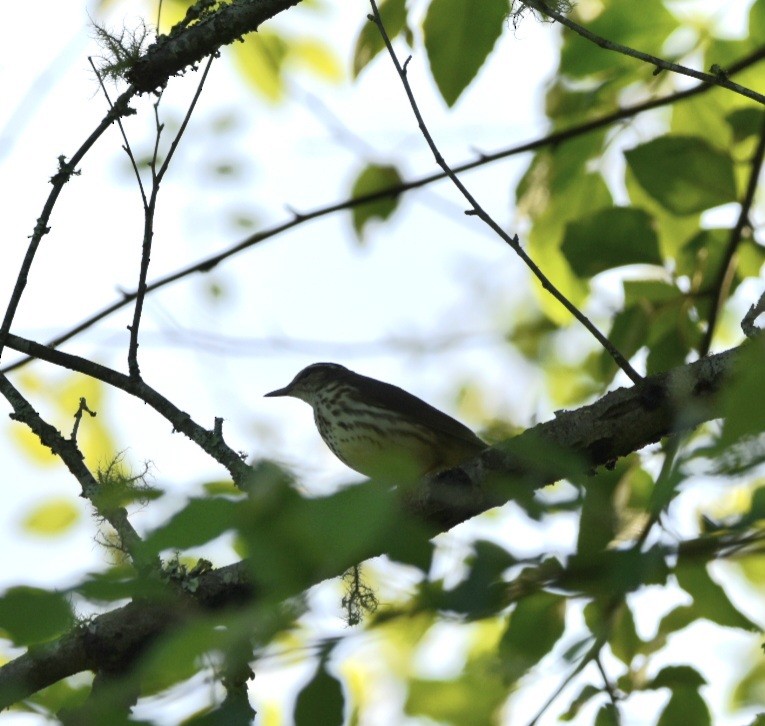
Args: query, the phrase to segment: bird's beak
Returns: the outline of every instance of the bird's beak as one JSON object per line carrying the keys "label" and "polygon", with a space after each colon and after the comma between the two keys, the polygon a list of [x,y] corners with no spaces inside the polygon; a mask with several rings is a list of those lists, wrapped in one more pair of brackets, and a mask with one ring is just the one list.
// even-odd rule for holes
{"label": "bird's beak", "polygon": [[272,397],[287,396],[291,395],[290,386],[279,389],[277,389],[268,393],[264,394],[264,397]]}

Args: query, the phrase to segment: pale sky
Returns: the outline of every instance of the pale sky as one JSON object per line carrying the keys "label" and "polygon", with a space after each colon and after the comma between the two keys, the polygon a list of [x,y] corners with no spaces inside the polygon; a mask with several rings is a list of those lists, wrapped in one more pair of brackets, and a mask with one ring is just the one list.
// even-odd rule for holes
{"label": "pale sky", "polygon": [[[533,307],[526,277],[511,250],[461,213],[466,205],[446,182],[406,196],[392,221],[371,230],[362,246],[353,239],[348,213],[302,225],[228,261],[206,276],[193,276],[148,298],[142,325],[141,366],[145,379],[208,428],[221,415],[228,443],[253,458],[270,457],[296,468],[308,489],[318,492],[358,478],[333,458],[314,430],[310,409],[298,401],[262,398],[263,393],[286,384],[299,369],[316,360],[332,360],[402,386],[476,427],[481,417],[457,410],[453,392],[459,383],[477,383],[485,413],[526,426],[550,414],[540,376],[500,340],[512,316]],[[396,162],[407,179],[432,172],[435,166],[416,127],[397,78],[387,59],[378,59],[356,83],[336,87],[300,73],[291,81],[304,90],[282,107],[273,107],[254,97],[225,56],[214,64],[205,92],[161,191],[150,280],[232,245],[248,234],[230,221],[237,214],[268,226],[289,219],[288,206],[303,212],[346,198],[355,174],[369,161]],[[0,302],[4,307],[59,154],[72,154],[105,113],[105,103],[87,63],[87,54],[98,55],[82,1],[46,3],[44,24],[37,4],[16,4],[13,23],[0,26],[0,190],[3,200],[3,264],[0,268]],[[114,127],[98,143],[59,199],[12,330],[42,342],[116,299],[119,290],[135,288],[142,226],[139,198]],[[454,164],[537,137],[544,129],[540,92],[554,70],[556,34],[552,26],[526,20],[517,31],[505,33],[480,76],[450,112],[440,100],[429,77],[424,51],[418,50],[409,67],[411,81],[429,128],[447,159]],[[43,469],[29,462],[4,435],[0,441],[0,457],[4,462],[4,506],[0,511],[0,551],[8,553],[0,570],[0,589],[18,584],[67,586],[103,562],[87,504],[77,497],[78,485],[60,465]],[[165,503],[135,513],[134,522],[141,532],[161,522],[203,483],[225,473],[141,403],[113,393],[99,412],[117,432],[117,444],[135,465],[151,460],[156,485],[169,491]],[[282,14],[272,26],[290,34],[308,33],[328,40],[345,67],[369,5],[359,0],[319,15],[299,9]],[[464,176],[464,181],[501,223],[514,230],[513,189],[529,157],[519,157]],[[511,532],[497,519],[482,531],[527,553],[567,551],[577,535],[575,522],[560,521],[556,530],[518,521]],[[129,307],[63,348],[125,371]],[[83,511],[79,523],[59,538],[45,539],[28,535],[19,524],[33,508],[55,495],[75,503]],[[166,120],[179,120],[199,75],[173,81],[160,106]],[[151,139],[150,98],[125,125],[134,149],[145,152]],[[131,26],[142,9],[114,3],[107,20],[110,27]],[[563,674],[560,670],[539,678],[524,712],[531,711]],[[670,609],[672,593],[648,591],[642,595],[653,611]],[[224,178],[209,173],[212,165],[241,163],[241,173]],[[749,2],[724,3],[727,22],[735,23]],[[3,713],[2,724],[41,724],[37,717]],[[466,343],[440,350],[431,343],[446,336],[466,337]],[[421,351],[379,344],[392,339],[420,341]],[[446,546],[459,554],[470,537],[457,531]],[[61,374],[45,364],[27,369],[51,381]],[[212,304],[207,293],[212,282],[224,285],[224,299]],[[236,557],[222,542],[213,549],[221,565]],[[724,647],[744,647],[748,641],[727,630]],[[718,497],[719,484],[701,488],[700,502]],[[211,132],[228,117],[234,125],[225,135]],[[51,405],[39,396],[32,401],[45,415]]]}

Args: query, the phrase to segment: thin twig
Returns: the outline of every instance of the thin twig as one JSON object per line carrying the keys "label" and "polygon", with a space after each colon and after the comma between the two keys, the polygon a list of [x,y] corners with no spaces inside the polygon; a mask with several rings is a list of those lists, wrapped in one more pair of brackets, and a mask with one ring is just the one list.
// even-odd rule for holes
{"label": "thin twig", "polygon": [[17,309],[28,280],[29,273],[42,237],[50,231],[49,220],[61,190],[71,176],[78,173],[76,167],[85,155],[116,118],[135,113],[127,104],[135,94],[135,90],[131,87],[121,95],[96,128],[68,161],[63,155],[59,157],[59,167],[57,172],[51,179],[52,189],[38,218],[16,281],[0,330],[0,358],[2,354],[6,336],[9,332]]}
{"label": "thin twig", "polygon": [[713,294],[712,304],[705,334],[698,351],[701,356],[707,355],[711,347],[717,321],[725,300],[728,295],[735,270],[735,254],[747,227],[751,230],[749,215],[759,181],[765,155],[765,114],[764,112],[758,145],[752,160],[749,178],[745,194],[736,223],[732,229],[712,288]]}
{"label": "thin twig", "polygon": [[211,67],[212,63],[218,55],[214,54],[209,57],[194,95],[184,118],[176,135],[171,144],[167,155],[157,175],[156,182],[159,186],[169,166],[170,162],[189,123],[192,114],[196,107]]}
{"label": "thin twig", "polygon": [[171,144],[167,157],[161,165],[159,171],[156,171],[160,137],[164,126],[159,122],[158,111],[159,98],[154,105],[156,128],[155,144],[151,167],[152,173],[152,187],[148,204],[144,197],[144,227],[139,282],[136,292],[133,319],[129,327],[130,335],[128,354],[128,366],[131,377],[140,380],[140,370],[137,357],[139,329],[145,296],[148,288],[147,280],[154,229],[154,219],[159,188],[170,162],[187,127],[203,88],[212,63],[216,55],[212,54],[209,58],[183,121]]}
{"label": "thin twig", "polygon": [[618,365],[633,382],[638,382],[643,379],[616,348],[581,311],[562,294],[523,249],[520,244],[517,236],[510,236],[483,208],[446,163],[430,134],[421,114],[407,77],[407,66],[412,57],[410,56],[402,67],[384,28],[375,0],[370,0],[374,14],[369,17],[378,27],[392,61],[400,78],[419,127],[437,163],[472,207],[467,213],[476,216],[488,226],[504,241],[512,248],[548,292],[566,308],[593,336],[612,357]]}
{"label": "thin twig", "polygon": [[[139,188],[144,207],[147,205],[145,192],[136,160],[128,140],[121,118],[117,117],[117,122],[124,142],[123,149],[128,156],[132,166]],[[114,107],[111,100],[100,73],[94,63],[91,56],[88,56],[88,61],[97,79],[109,106],[113,111]]]}
{"label": "thin twig", "polygon": [[197,424],[191,417],[146,383],[92,361],[70,354],[55,350],[13,334],[9,334],[7,343],[8,347],[34,357],[71,370],[77,371],[108,384],[138,398],[151,407],[171,423],[174,431],[179,431],[193,441],[203,450],[227,469],[238,486],[243,486],[252,469],[243,462],[238,453],[229,448],[221,436]]}
{"label": "thin twig", "polygon": [[649,505],[648,518],[643,525],[632,548],[637,551],[641,549],[652,529],[659,520],[670,499],[669,495],[672,475],[675,470],[677,455],[685,437],[680,433],[675,433],[666,440],[662,465],[653,488],[652,497]]}
{"label": "thin twig", "polygon": [[138,546],[141,541],[139,536],[130,523],[126,511],[123,507],[112,507],[105,509],[98,507],[100,486],[85,464],[83,456],[74,439],[67,439],[53,426],[44,420],[5,375],[0,374],[0,391],[12,406],[13,412],[10,416],[13,420],[23,423],[39,438],[40,442],[60,458],[80,484],[83,496],[93,504],[98,514],[111,524],[119,535],[122,545],[138,567],[149,564],[140,560]]}
{"label": "thin twig", "polygon": [[753,304],[747,312],[741,322],[741,328],[747,338],[752,338],[762,332],[755,324],[756,319],[765,311],[765,292],[763,292],[757,303]]}
{"label": "thin twig", "polygon": [[605,639],[597,637],[593,644],[588,651],[544,703],[533,719],[529,721],[528,726],[535,726],[539,720],[547,711],[576,676],[580,674],[589,663],[598,657],[600,651],[605,643]]}
{"label": "thin twig", "polygon": [[85,397],[80,397],[78,409],[75,413],[74,416],[75,421],[70,438],[74,442],[76,442],[77,436],[83,413],[88,413],[93,418],[97,416],[97,413],[89,409]]}
{"label": "thin twig", "polygon": [[614,723],[618,726],[621,722],[621,717],[618,703],[619,699],[616,691],[607,674],[603,665],[600,653],[595,656],[594,661],[601,675],[603,682],[605,691],[607,692],[610,702],[613,707],[613,713]]}
{"label": "thin twig", "polygon": [[715,74],[701,72],[662,59],[606,39],[591,32],[548,5],[542,0],[520,0],[528,7],[549,16],[578,34],[602,48],[629,56],[648,63],[660,69],[670,71],[697,79],[710,84],[722,87],[753,100],[761,104],[765,104],[765,96],[750,89],[730,81],[727,72],[722,71]]}
{"label": "thin twig", "polygon": [[[306,213],[295,213],[291,219],[256,233],[227,249],[184,267],[147,285],[146,290],[147,294],[197,272],[208,272],[223,261],[257,244],[310,221],[385,198],[395,197],[407,191],[422,187],[447,177],[446,173],[442,171],[371,193],[320,207]],[[469,171],[512,156],[550,146],[556,146],[590,132],[647,111],[685,100],[714,88],[712,84],[704,82],[693,88],[623,108],[617,111],[581,124],[499,151],[481,155],[478,159],[453,167],[455,173]],[[48,340],[47,345],[54,348],[69,340],[133,301],[137,294],[136,290],[123,293],[121,298],[60,335]],[[730,75],[750,67],[765,58],[765,47],[761,47],[732,64],[728,70]],[[26,364],[32,359],[24,358],[0,369],[6,373]]]}

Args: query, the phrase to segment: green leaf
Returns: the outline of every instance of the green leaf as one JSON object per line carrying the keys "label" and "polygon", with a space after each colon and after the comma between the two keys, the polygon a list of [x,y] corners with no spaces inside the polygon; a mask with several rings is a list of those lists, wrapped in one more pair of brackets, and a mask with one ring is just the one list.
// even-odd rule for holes
{"label": "green leaf", "polygon": [[733,138],[737,143],[753,136],[758,136],[761,132],[763,121],[763,111],[759,108],[746,107],[733,110],[726,116],[726,120],[733,131]]}
{"label": "green leaf", "polygon": [[182,510],[174,515],[169,521],[149,535],[144,544],[147,553],[155,554],[168,549],[183,549],[200,545],[213,540],[234,526],[236,513],[241,504],[229,499],[221,498],[208,498],[204,499],[191,499]]}
{"label": "green leaf", "polygon": [[576,554],[569,558],[568,566],[557,582],[561,588],[577,593],[586,593],[599,597],[611,597],[637,590],[648,584],[665,584],[668,572],[668,568],[662,551],[654,547],[644,552],[636,552],[632,550],[609,550],[593,553],[583,556]]}
{"label": "green leaf", "polygon": [[[611,41],[620,43],[649,53],[660,54],[664,41],[677,26],[677,21],[669,12],[661,0],[641,0],[641,2],[615,2],[598,5],[603,9],[594,20],[578,18],[590,31]],[[612,75],[616,72],[623,73],[625,68],[631,70],[639,67],[639,62],[624,55],[607,51],[575,33],[566,30],[561,55],[561,71],[567,75],[582,76],[598,73]]]}
{"label": "green leaf", "polygon": [[693,599],[693,609],[697,617],[705,618],[722,626],[738,628],[753,632],[759,630],[758,626],[741,613],[732,603],[721,586],[712,580],[708,573],[706,564],[698,562],[690,558],[681,557],[675,569],[675,573],[678,583]]}
{"label": "green leaf", "polygon": [[655,280],[628,280],[623,283],[625,298],[625,307],[639,305],[650,313],[653,314],[658,307],[669,302],[673,302],[682,297],[681,291],[673,284]]}
{"label": "green leaf", "polygon": [[605,703],[600,707],[595,720],[595,726],[620,726],[621,722],[618,711],[613,703]]}
{"label": "green leaf", "polygon": [[[384,49],[385,45],[377,25],[371,21],[366,21],[363,26],[357,38],[353,58],[353,75],[355,79],[360,73],[378,53]],[[399,34],[405,27],[407,17],[405,4],[407,0],[385,0],[377,5],[383,25],[387,34],[391,40]]]}
{"label": "green leaf", "polygon": [[101,602],[107,602],[126,599],[143,598],[159,599],[168,597],[169,593],[165,583],[156,578],[149,578],[138,575],[132,566],[113,567],[103,572],[92,573],[81,583],[70,589],[88,599]]}
{"label": "green leaf", "polygon": [[700,617],[692,606],[682,605],[675,608],[668,613],[661,619],[657,632],[661,637],[662,642],[666,640],[665,636],[681,631],[697,620]]}
{"label": "green leaf", "polygon": [[654,375],[684,364],[692,347],[678,329],[673,329],[651,344],[646,363],[646,371],[648,375]]}
{"label": "green leaf", "polygon": [[580,520],[577,547],[577,552],[583,555],[592,552],[604,550],[614,537],[618,527],[618,519],[614,506],[614,493],[624,469],[621,465],[618,470],[604,470],[587,482]]}
{"label": "green leaf", "polygon": [[[383,190],[397,187],[403,182],[397,169],[393,166],[385,166],[370,164],[362,170],[356,179],[352,187],[352,198],[359,198]],[[395,210],[398,205],[398,191],[387,196],[356,206],[352,210],[353,226],[357,236],[361,240],[366,226],[370,220],[375,219],[386,220]]]}
{"label": "green leaf", "polygon": [[61,594],[31,587],[22,586],[9,589],[0,598],[0,628],[17,645],[28,645],[49,640],[61,634],[73,624],[73,614],[67,598]]}
{"label": "green leaf", "polygon": [[665,208],[679,215],[693,214],[737,199],[733,163],[729,155],[715,149],[700,137],[664,136],[637,147],[625,153],[628,165],[645,191]]}
{"label": "green leaf", "polygon": [[605,270],[621,266],[640,263],[661,265],[662,260],[659,250],[658,241],[650,216],[642,210],[622,207],[614,207],[600,210],[567,225],[561,249],[571,267],[578,276],[584,278],[593,276]]}
{"label": "green leaf", "polygon": [[564,632],[565,624],[566,598],[542,591],[528,596],[519,601],[510,618],[509,624],[501,639],[499,651],[503,673],[507,682],[514,683],[551,651]]}
{"label": "green leaf", "polygon": [[501,34],[509,9],[507,0],[431,0],[423,25],[424,40],[432,74],[440,93],[450,108],[474,78]]}
{"label": "green leaf", "polygon": [[694,668],[690,666],[683,665],[681,666],[666,666],[649,682],[648,687],[652,689],[656,689],[665,687],[672,689],[679,687],[684,687],[696,689],[706,685],[706,681],[700,673]]}
{"label": "green leaf", "polygon": [[429,566],[432,550],[427,534],[419,524],[401,512],[396,496],[385,483],[369,482],[344,489],[330,496],[313,498],[301,497],[292,487],[276,483],[272,488],[262,484],[253,493],[252,501],[241,503],[234,521],[247,549],[248,559],[254,579],[273,597],[281,598],[292,596],[323,579],[341,575],[345,570],[363,560],[387,550],[396,558],[416,563],[425,568]]}
{"label": "green leaf", "polygon": [[465,614],[475,618],[486,617],[506,607],[506,585],[501,579],[503,572],[517,562],[505,549],[493,543],[479,540],[474,545],[475,554],[467,560],[470,568],[467,578],[453,589],[444,592],[438,602],[439,608]]}
{"label": "green leaf", "polygon": [[[611,330],[608,337],[611,342],[628,360],[645,345],[648,331],[649,319],[646,311],[639,305],[631,305],[620,312],[614,317]],[[612,357],[607,351],[603,350],[599,355],[599,365],[601,373],[606,380],[610,380],[619,369]]]}
{"label": "green leaf", "polygon": [[240,496],[242,492],[231,480],[213,480],[215,481],[205,482],[202,486],[205,492],[210,496],[218,496],[222,495],[235,496]]}
{"label": "green leaf", "polygon": [[290,40],[288,61],[291,67],[304,68],[320,79],[335,83],[343,81],[344,73],[340,61],[336,55],[333,47],[320,40],[313,38],[295,38]]}
{"label": "green leaf", "polygon": [[669,666],[662,669],[647,687],[656,689],[665,687],[670,689],[672,694],[658,721],[657,726],[674,726],[680,723],[685,723],[703,726],[711,723],[709,710],[706,703],[700,695],[698,689],[706,683],[702,676],[693,668],[689,666]]}
{"label": "green leaf", "polygon": [[199,671],[203,656],[213,650],[220,650],[229,634],[219,627],[218,623],[199,619],[183,623],[182,626],[171,630],[156,641],[140,661],[141,688],[143,693],[157,693],[181,681],[188,679]]}
{"label": "green leaf", "polygon": [[274,103],[281,101],[286,93],[286,88],[283,71],[283,65],[289,51],[289,46],[286,40],[280,35],[262,27],[258,32],[249,34],[240,42],[234,44],[230,47],[237,65],[243,77],[250,85],[256,91],[267,100]]}
{"label": "green leaf", "polygon": [[753,41],[757,43],[758,45],[765,41],[765,0],[756,0],[751,8],[749,16],[749,31]]}
{"label": "green leaf", "polygon": [[[587,171],[588,162],[602,153],[603,134],[594,132],[538,153],[516,188],[516,195],[519,214],[527,216],[534,222],[528,237],[528,252],[534,260],[542,261],[545,274],[555,282],[556,286],[573,304],[581,306],[587,298],[587,285],[573,273],[560,248],[566,224],[598,209],[612,206],[612,197],[601,174]],[[557,325],[569,325],[572,319],[572,315],[535,280],[534,291],[543,313]]]}
{"label": "green leaf", "polygon": [[25,515],[21,525],[28,533],[44,537],[58,536],[66,532],[78,522],[80,514],[79,507],[69,499],[58,497],[46,501],[38,505]]}
{"label": "green leaf", "polygon": [[730,445],[752,436],[758,436],[765,428],[765,388],[762,384],[762,373],[765,360],[765,346],[761,340],[756,340],[744,349],[735,366],[735,373],[723,392],[722,411],[724,418],[723,430],[720,439],[721,445]]}
{"label": "green leaf", "polygon": [[463,726],[484,726],[498,722],[498,711],[507,698],[507,690],[500,678],[496,666],[496,657],[492,654],[470,658],[459,677],[453,680],[410,679],[405,709],[407,714],[426,717],[435,722]]}
{"label": "green leaf", "polygon": [[697,691],[685,688],[681,688],[673,692],[670,700],[660,715],[657,726],[676,726],[681,723],[692,724],[696,726],[705,726],[711,723],[711,716],[707,704]]}
{"label": "green leaf", "polygon": [[[38,708],[42,708],[53,714],[59,714],[63,710],[79,708],[86,702],[91,693],[91,683],[81,683],[81,678],[79,674],[73,678],[61,680],[35,693],[24,700]],[[13,707],[18,708],[19,704]]]}
{"label": "green leaf", "polygon": [[735,686],[731,699],[731,705],[733,710],[750,707],[762,708],[762,704],[765,703],[765,661],[760,655],[753,664],[751,663],[748,671],[740,681]]}
{"label": "green leaf", "polygon": [[624,600],[615,607],[612,600],[605,600],[607,610],[605,613],[600,600],[590,601],[584,608],[585,622],[594,636],[607,638],[615,656],[629,666],[643,644],[636,631],[635,624],[632,612]]}
{"label": "green leaf", "polygon": [[308,683],[298,695],[295,707],[294,718],[296,726],[342,726],[343,722],[344,697],[340,682],[326,671],[323,663],[318,669],[312,680]]}
{"label": "green leaf", "polygon": [[582,707],[588,703],[592,698],[600,694],[601,690],[590,684],[586,684],[570,705],[567,711],[560,716],[560,720],[566,722],[573,720],[578,714]]}
{"label": "green leaf", "polygon": [[625,665],[630,666],[635,656],[640,650],[643,642],[637,633],[632,610],[624,602],[614,614],[609,641],[613,654],[622,661]]}

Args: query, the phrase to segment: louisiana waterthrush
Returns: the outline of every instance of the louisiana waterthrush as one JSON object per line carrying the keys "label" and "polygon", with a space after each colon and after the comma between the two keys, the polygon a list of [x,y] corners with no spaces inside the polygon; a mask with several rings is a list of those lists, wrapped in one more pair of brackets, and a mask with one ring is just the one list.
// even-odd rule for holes
{"label": "louisiana waterthrush", "polygon": [[358,374],[336,363],[315,363],[300,371],[286,387],[264,394],[269,397],[290,396],[303,400],[313,408],[315,423],[322,438],[335,455],[349,467],[369,477],[420,477],[457,466],[486,448],[487,444],[461,423],[399,387]]}

